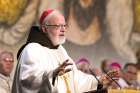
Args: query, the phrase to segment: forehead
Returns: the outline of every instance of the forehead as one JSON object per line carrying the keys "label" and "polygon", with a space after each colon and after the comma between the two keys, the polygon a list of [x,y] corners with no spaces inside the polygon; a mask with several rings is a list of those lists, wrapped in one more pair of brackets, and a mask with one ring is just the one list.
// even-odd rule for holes
{"label": "forehead", "polygon": [[113,66],[111,68],[115,69],[119,69],[121,68],[117,66]]}
{"label": "forehead", "polygon": [[1,59],[8,58],[13,58],[13,55],[9,53],[2,53],[0,56]]}
{"label": "forehead", "polygon": [[84,62],[85,63],[79,63],[76,65],[83,66],[89,66],[89,64]]}
{"label": "forehead", "polygon": [[131,65],[127,67],[127,70],[132,71],[137,70],[137,68],[133,66],[132,67]]}
{"label": "forehead", "polygon": [[49,24],[54,23],[59,23],[57,24],[61,23],[59,24],[64,23],[65,23],[65,19],[63,15],[59,13],[58,14],[52,15],[51,16],[48,20],[48,23],[51,23]]}

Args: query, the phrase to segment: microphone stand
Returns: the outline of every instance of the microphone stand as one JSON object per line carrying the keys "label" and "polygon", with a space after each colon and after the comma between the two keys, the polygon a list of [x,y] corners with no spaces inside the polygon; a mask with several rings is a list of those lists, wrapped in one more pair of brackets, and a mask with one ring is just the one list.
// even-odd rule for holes
{"label": "microphone stand", "polygon": [[97,77],[95,73],[93,72],[95,71],[91,71],[93,70],[89,68],[89,70],[91,73],[95,78],[98,82],[97,89],[98,90],[87,91],[89,92],[83,92],[86,93],[107,93],[107,89],[102,87],[104,86],[103,85]]}
{"label": "microphone stand", "polygon": [[91,73],[95,78],[98,82],[97,89],[97,91],[102,89],[103,87],[103,85],[97,77],[95,73],[94,74],[94,70],[93,72],[89,67],[89,70]]}
{"label": "microphone stand", "polygon": [[[94,70],[93,72],[90,68],[89,70],[94,77],[95,77],[98,82],[97,90],[99,90],[103,88],[103,84],[101,84],[101,83],[94,72]],[[118,83],[118,82],[113,79],[108,73],[104,73],[114,82],[115,82],[120,89],[122,88]]]}
{"label": "microphone stand", "polygon": [[115,81],[108,73],[104,73],[114,82],[116,82],[114,83],[118,85],[117,86],[121,89],[122,88],[117,81]]}

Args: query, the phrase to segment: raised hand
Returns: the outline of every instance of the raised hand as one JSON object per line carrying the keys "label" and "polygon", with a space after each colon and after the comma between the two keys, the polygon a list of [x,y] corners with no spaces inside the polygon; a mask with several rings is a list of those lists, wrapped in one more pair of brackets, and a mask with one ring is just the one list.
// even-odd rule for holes
{"label": "raised hand", "polygon": [[119,79],[119,75],[117,74],[119,74],[118,70],[112,70],[107,73],[101,76],[100,81],[104,86],[108,86],[109,85],[113,82],[115,82]]}
{"label": "raised hand", "polygon": [[65,61],[58,67],[54,70],[53,75],[55,76],[59,75],[60,76],[72,70],[69,68],[66,69],[67,65],[68,66],[73,64],[67,61],[70,61],[68,59]]}

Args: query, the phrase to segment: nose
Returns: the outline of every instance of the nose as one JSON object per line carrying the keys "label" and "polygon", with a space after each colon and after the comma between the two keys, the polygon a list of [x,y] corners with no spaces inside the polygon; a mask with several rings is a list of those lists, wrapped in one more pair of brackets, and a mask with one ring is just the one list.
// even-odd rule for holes
{"label": "nose", "polygon": [[66,33],[66,27],[65,26],[61,26],[60,32],[64,33],[65,31]]}
{"label": "nose", "polygon": [[14,62],[8,61],[7,60],[6,65],[10,66],[14,64],[12,63]]}
{"label": "nose", "polygon": [[62,29],[59,31],[64,33],[65,31],[65,29]]}

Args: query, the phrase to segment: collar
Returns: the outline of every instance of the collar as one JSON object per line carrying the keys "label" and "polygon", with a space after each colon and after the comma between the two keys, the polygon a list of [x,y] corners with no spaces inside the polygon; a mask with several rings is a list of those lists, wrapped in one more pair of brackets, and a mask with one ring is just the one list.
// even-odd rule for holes
{"label": "collar", "polygon": [[44,33],[43,32],[38,26],[32,26],[32,27],[29,34],[27,41],[27,43],[32,43],[32,42],[41,44],[43,46],[47,47],[51,49],[57,49],[59,45],[54,46],[48,36]]}
{"label": "collar", "polygon": [[10,76],[6,76],[0,73],[0,78],[4,79],[5,80],[10,80]]}
{"label": "collar", "polygon": [[28,43],[38,43],[45,47],[52,49],[58,49],[59,45],[54,46],[53,44],[47,35],[44,33],[43,32],[39,27],[40,26],[32,26],[29,34],[26,42],[23,46],[22,45],[17,54],[17,59],[18,59],[20,54],[24,48]]}

